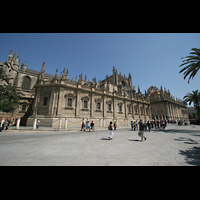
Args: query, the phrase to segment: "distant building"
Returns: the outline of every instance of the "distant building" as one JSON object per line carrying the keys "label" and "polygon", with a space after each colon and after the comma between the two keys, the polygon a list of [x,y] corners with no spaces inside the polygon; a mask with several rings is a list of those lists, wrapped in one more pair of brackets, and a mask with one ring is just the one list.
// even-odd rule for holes
{"label": "distant building", "polygon": [[[20,69],[20,60],[16,53],[13,55],[12,49],[5,62],[0,61],[0,67],[3,68],[4,72],[12,78],[11,83],[17,90],[21,92],[22,97],[20,101],[20,106],[12,115],[21,117],[21,125],[25,125],[32,126],[34,118],[37,117],[40,121],[40,126],[58,127],[59,119],[62,118],[63,124],[66,117],[68,120],[68,127],[73,126],[80,126],[83,120],[93,120],[97,124],[105,125],[111,121],[116,120],[119,125],[129,125],[131,120],[137,120],[141,119],[145,120],[158,119],[187,119],[187,109],[183,102],[172,97],[170,93],[166,91],[160,90],[153,86],[149,88],[145,94],[142,94],[138,85],[138,92],[136,92],[135,86],[132,86],[132,78],[130,72],[128,77],[122,76],[113,66],[112,75],[107,77],[104,80],[97,82],[95,77],[92,81],[88,81],[86,75],[84,79],[81,72],[78,79],[72,80],[68,79],[68,70],[64,69],[58,76],[58,70],[56,70],[55,76],[51,75],[45,73],[45,61],[40,72],[33,70],[27,68],[26,62],[23,62]],[[11,113],[4,113],[0,112],[0,117],[5,116],[11,116]]]}
{"label": "distant building", "polygon": [[188,114],[186,104],[181,100],[176,98],[171,95],[169,90],[167,91],[165,87],[163,91],[162,85],[159,91],[158,87],[152,86],[146,91],[145,92],[145,98],[149,100],[150,101],[151,113],[152,114],[151,118],[154,119],[160,119],[173,120],[188,119]]}

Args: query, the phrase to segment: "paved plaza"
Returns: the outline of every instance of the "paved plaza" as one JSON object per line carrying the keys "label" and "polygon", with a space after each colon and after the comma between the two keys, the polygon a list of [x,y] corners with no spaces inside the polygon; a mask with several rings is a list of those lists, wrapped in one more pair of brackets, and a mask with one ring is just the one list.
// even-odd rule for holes
{"label": "paved plaza", "polygon": [[177,126],[179,125],[168,124],[166,130],[160,129],[145,133],[147,140],[143,142],[139,141],[138,131],[133,131],[129,128],[121,128],[114,132],[113,140],[108,140],[109,132],[107,129],[96,130],[95,132],[67,131],[52,131],[11,130],[0,132],[0,166],[47,166],[51,165],[78,166],[129,166],[173,166],[200,165],[200,125]]}

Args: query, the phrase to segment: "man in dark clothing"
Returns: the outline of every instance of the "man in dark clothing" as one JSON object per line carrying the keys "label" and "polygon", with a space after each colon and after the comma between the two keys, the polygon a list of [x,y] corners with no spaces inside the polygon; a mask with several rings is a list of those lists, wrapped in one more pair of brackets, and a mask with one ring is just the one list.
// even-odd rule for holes
{"label": "man in dark clothing", "polygon": [[149,132],[151,131],[151,124],[148,120],[147,124]]}
{"label": "man in dark clothing", "polygon": [[141,142],[143,142],[143,136],[145,140],[148,138],[144,137],[144,132],[145,126],[142,120],[140,120],[139,125],[139,130],[141,134]]}
{"label": "man in dark clothing", "polygon": [[92,121],[90,125],[91,126],[91,130],[94,131],[95,131],[94,128],[94,122]]}

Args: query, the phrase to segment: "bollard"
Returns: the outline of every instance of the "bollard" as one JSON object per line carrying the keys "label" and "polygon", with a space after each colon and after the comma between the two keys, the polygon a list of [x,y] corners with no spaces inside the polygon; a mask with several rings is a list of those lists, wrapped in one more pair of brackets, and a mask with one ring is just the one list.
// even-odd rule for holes
{"label": "bollard", "polygon": [[62,121],[62,117],[60,117],[59,124],[59,130],[61,130]]}
{"label": "bollard", "polygon": [[65,118],[65,126],[64,127],[66,131],[67,129],[67,118]]}
{"label": "bollard", "polygon": [[1,122],[1,124],[2,126],[5,120],[5,118],[3,118]]}
{"label": "bollard", "polygon": [[16,129],[19,129],[19,126],[21,118],[18,118],[17,120]]}
{"label": "bollard", "polygon": [[37,118],[35,118],[34,121],[33,125],[33,129],[36,129]]}

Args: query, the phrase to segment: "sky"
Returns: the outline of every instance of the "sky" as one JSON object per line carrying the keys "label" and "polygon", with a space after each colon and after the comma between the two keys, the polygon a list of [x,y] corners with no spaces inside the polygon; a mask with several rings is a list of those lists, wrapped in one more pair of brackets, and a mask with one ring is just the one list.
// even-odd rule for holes
{"label": "sky", "polygon": [[182,64],[182,57],[188,56],[192,48],[200,48],[200,33],[0,33],[0,60],[4,62],[13,48],[13,56],[16,51],[21,63],[26,61],[27,68],[40,71],[45,60],[45,73],[55,75],[57,69],[59,70],[58,75],[65,68],[69,70],[69,79],[77,77],[82,73],[84,78],[87,74],[87,80],[91,81],[95,76],[97,81],[105,79],[106,75],[112,75],[113,66],[123,75],[127,76],[131,73],[133,86],[135,85],[137,92],[139,84],[142,93],[151,86],[162,87],[170,90],[171,94],[176,97],[182,99],[189,92],[193,90],[200,90],[200,71],[189,84],[183,78],[183,74],[178,72],[183,68],[178,67]]}

